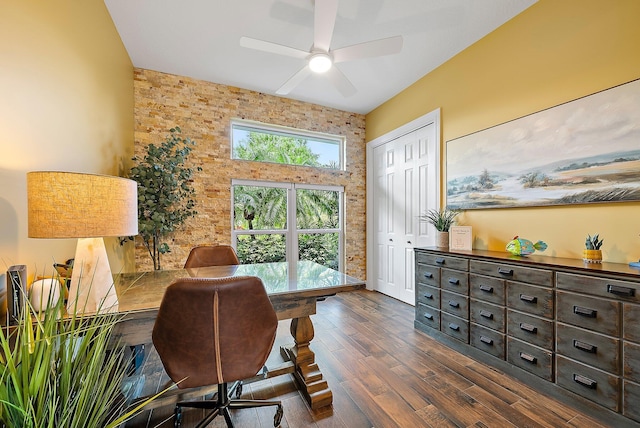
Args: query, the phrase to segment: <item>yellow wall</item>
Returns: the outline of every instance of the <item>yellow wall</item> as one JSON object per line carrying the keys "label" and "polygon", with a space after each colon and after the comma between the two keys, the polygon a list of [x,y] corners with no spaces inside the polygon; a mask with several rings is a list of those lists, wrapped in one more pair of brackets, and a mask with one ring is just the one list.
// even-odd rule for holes
{"label": "yellow wall", "polygon": [[[408,88],[366,116],[367,142],[439,107],[442,115],[442,170],[445,177],[446,141],[629,81],[640,77],[640,0],[539,0],[536,4],[427,75]],[[475,249],[503,250],[507,242],[515,235],[534,240],[544,239],[550,246],[544,255],[580,258],[586,234],[600,233],[604,238],[603,257],[606,261],[626,263],[640,258],[640,203],[620,203],[520,209],[468,210],[460,218],[460,223],[473,226]]]}
{"label": "yellow wall", "polygon": [[[52,274],[52,262],[62,262],[74,256],[76,241],[71,239],[56,240],[27,238],[26,172],[36,170],[58,170],[121,175],[130,168],[129,161],[133,153],[133,66],[102,0],[2,0],[0,7],[0,285],[5,285],[4,272],[12,264],[26,264],[29,274]],[[124,252],[114,238],[105,240],[113,270],[127,269],[133,262],[132,250]]]}

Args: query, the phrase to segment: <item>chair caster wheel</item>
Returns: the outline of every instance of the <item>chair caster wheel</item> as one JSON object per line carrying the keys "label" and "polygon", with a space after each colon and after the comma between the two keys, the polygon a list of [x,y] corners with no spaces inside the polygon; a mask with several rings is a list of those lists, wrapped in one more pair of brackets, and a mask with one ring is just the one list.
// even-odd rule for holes
{"label": "chair caster wheel", "polygon": [[235,394],[235,398],[238,399],[241,397],[243,390],[243,384],[241,383],[240,382],[236,388]]}
{"label": "chair caster wheel", "polygon": [[283,409],[282,405],[278,405],[277,411],[276,412],[274,416],[274,427],[279,427],[282,420],[283,414]]}
{"label": "chair caster wheel", "polygon": [[182,408],[178,406],[176,406],[174,410],[174,426],[175,428],[179,428],[181,426],[182,418]]}

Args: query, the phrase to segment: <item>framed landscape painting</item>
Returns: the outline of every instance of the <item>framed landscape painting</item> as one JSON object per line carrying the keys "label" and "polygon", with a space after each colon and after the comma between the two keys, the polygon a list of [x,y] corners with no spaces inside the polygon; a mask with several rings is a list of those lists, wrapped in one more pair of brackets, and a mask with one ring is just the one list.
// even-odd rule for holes
{"label": "framed landscape painting", "polygon": [[446,142],[446,181],[447,207],[451,209],[476,209],[634,201],[640,201],[640,79]]}

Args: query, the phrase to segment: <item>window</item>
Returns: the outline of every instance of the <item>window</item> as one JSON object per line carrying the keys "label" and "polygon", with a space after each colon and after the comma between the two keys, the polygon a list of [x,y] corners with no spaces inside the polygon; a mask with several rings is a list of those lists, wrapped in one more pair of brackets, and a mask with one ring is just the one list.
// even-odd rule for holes
{"label": "window", "polygon": [[342,269],[343,249],[343,188],[338,186],[322,186],[233,180],[232,185],[233,215],[233,224],[232,239],[241,263],[256,263],[292,260],[310,260],[337,270]]}
{"label": "window", "polygon": [[232,146],[232,158],[256,161],[316,167],[331,169],[344,169],[344,137],[264,124],[257,122],[235,120],[231,122]]}

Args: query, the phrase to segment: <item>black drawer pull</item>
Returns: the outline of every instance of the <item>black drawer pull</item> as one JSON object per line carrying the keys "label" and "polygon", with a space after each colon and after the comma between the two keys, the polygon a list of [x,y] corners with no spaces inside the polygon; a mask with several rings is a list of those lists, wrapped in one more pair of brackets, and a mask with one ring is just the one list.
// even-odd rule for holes
{"label": "black drawer pull", "polygon": [[607,289],[608,293],[609,293],[621,296],[629,297],[633,297],[636,291],[632,288],[624,287],[608,284]]}
{"label": "black drawer pull", "polygon": [[449,323],[449,328],[455,331],[459,331],[460,329],[460,327],[458,325],[453,323]]}
{"label": "black drawer pull", "polygon": [[449,301],[448,303],[449,305],[450,306],[454,308],[459,308],[460,306],[461,305],[457,302],[453,301]]}
{"label": "black drawer pull", "polygon": [[436,258],[435,260],[436,264],[443,265],[445,264],[445,259],[443,258]]}
{"label": "black drawer pull", "polygon": [[429,313],[425,313],[424,316],[426,318],[430,320],[433,320],[434,318],[434,316],[433,315]]}
{"label": "black drawer pull", "polygon": [[597,352],[597,346],[590,344],[574,339],[573,341],[573,345],[575,348],[585,352],[596,354]]}
{"label": "black drawer pull", "polygon": [[427,294],[424,294],[424,298],[431,300],[433,300],[433,294],[429,293],[425,293]]}
{"label": "black drawer pull", "polygon": [[519,354],[520,358],[532,364],[537,364],[537,358],[531,355],[521,352]]}
{"label": "black drawer pull", "polygon": [[514,274],[513,269],[508,269],[498,268],[498,273],[502,275],[511,276]]}
{"label": "black drawer pull", "polygon": [[480,287],[479,287],[481,291],[489,293],[493,293],[493,287],[484,285],[480,285]]}
{"label": "black drawer pull", "polygon": [[597,383],[596,381],[579,374],[574,374],[573,376],[573,380],[577,383],[587,387],[591,389],[596,389],[597,387]]}
{"label": "black drawer pull", "polygon": [[448,281],[449,283],[454,285],[458,285],[460,284],[460,280],[455,278],[449,278]]}
{"label": "black drawer pull", "polygon": [[533,304],[537,303],[537,297],[524,294],[520,294],[519,298],[523,301],[529,303],[533,303]]}
{"label": "black drawer pull", "polygon": [[520,323],[520,329],[526,331],[530,333],[537,334],[537,327],[527,323]]}
{"label": "black drawer pull", "polygon": [[432,279],[434,277],[433,273],[429,272],[428,272],[424,274],[424,277],[428,279]]}
{"label": "black drawer pull", "polygon": [[484,310],[480,310],[480,316],[485,318],[493,320],[492,319],[494,318],[493,313]]}
{"label": "black drawer pull", "polygon": [[480,341],[486,344],[493,346],[494,340],[485,336],[480,336]]}
{"label": "black drawer pull", "polygon": [[578,306],[574,306],[573,311],[575,314],[586,317],[591,318],[596,318],[597,316],[597,310],[582,307]]}

